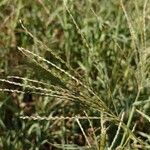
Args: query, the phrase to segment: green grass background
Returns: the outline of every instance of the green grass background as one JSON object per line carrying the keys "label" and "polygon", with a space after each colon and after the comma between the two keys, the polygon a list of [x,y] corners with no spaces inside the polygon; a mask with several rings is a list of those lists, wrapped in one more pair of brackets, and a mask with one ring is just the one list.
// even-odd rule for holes
{"label": "green grass background", "polygon": [[[131,1],[113,0],[58,0],[0,0],[0,87],[1,91],[0,96],[0,149],[24,149],[57,149],[101,149],[99,150],[108,149],[150,149],[150,122],[150,104],[149,106],[150,85],[150,4],[149,0],[135,0]],[[82,117],[86,115],[87,119],[61,119],[61,116],[66,117],[74,117],[78,115]],[[88,119],[88,117],[97,117],[100,119]],[[28,116],[28,119],[19,118],[21,116]],[[41,116],[34,120],[32,116]],[[54,120],[47,117],[59,117]],[[31,78],[35,82],[27,80]],[[27,78],[24,81],[21,77]]]}

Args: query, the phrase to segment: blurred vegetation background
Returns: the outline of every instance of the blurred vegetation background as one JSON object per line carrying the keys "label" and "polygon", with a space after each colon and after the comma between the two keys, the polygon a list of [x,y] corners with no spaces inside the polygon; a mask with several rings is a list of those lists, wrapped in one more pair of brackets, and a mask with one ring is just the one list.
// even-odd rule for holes
{"label": "blurred vegetation background", "polygon": [[[89,149],[93,150],[114,149],[150,149],[150,125],[149,121],[150,109],[149,99],[150,91],[150,5],[149,0],[135,0],[131,1],[113,0],[54,0],[0,0],[0,101],[0,149],[26,149],[39,149],[43,150],[56,149]],[[124,121],[124,126],[119,123]],[[90,119],[90,117],[98,117],[94,119]]]}

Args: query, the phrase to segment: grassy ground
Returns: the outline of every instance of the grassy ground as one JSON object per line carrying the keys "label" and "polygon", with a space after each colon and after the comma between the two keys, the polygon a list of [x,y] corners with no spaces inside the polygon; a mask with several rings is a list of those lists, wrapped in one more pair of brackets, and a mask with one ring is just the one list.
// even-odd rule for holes
{"label": "grassy ground", "polygon": [[29,149],[51,150],[68,149],[102,150],[107,149],[150,149],[150,103],[150,45],[150,2],[147,0],[139,0],[127,1],[119,0],[115,1],[111,0],[107,1],[103,0],[78,0],[74,1],[60,0],[36,0],[32,1],[18,0],[1,0],[0,3],[0,99],[0,149],[24,150]]}

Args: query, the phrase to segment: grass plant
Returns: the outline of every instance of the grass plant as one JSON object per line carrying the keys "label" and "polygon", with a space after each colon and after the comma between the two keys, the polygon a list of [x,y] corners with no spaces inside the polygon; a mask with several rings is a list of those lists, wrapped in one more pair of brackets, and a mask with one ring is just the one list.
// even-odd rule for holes
{"label": "grass plant", "polygon": [[15,0],[0,0],[0,39],[0,124],[0,149],[29,149],[44,150],[59,149],[68,150],[74,149],[78,150],[83,149],[87,150],[140,149],[150,149],[150,143],[149,131],[150,123],[150,107],[149,103],[150,87],[150,27],[149,23],[150,19],[150,4],[149,0],[136,0],[130,1],[116,0],[118,1],[92,0],[75,1],[69,0],[37,0],[33,1]]}

